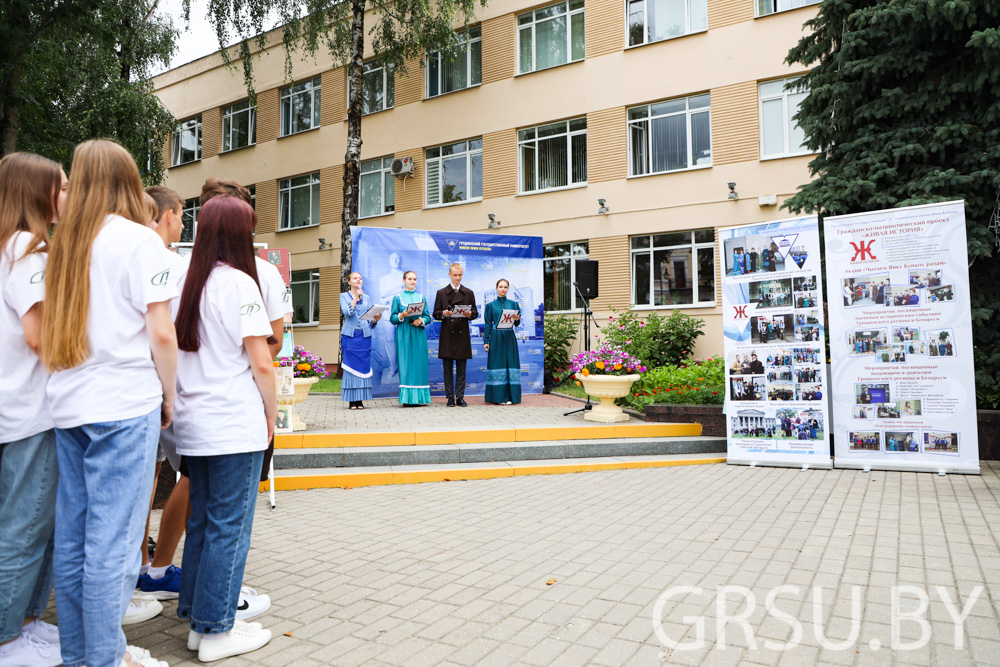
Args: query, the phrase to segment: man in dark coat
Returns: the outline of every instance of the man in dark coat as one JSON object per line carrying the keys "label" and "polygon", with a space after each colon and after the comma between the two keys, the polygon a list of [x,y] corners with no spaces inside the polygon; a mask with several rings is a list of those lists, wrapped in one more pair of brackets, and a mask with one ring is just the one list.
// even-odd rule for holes
{"label": "man in dark coat", "polygon": [[756,354],[752,352],[751,371],[754,374],[764,374],[764,367],[762,363],[758,359]]}
{"label": "man in dark coat", "polygon": [[[441,321],[438,356],[442,360],[445,389],[448,407],[459,406],[465,407],[464,394],[466,383],[466,361],[472,357],[469,324],[469,320],[475,320],[478,316],[474,292],[461,284],[463,269],[459,263],[452,263],[449,269],[451,284],[437,291],[432,316]],[[472,306],[467,316],[457,312],[456,305]]]}

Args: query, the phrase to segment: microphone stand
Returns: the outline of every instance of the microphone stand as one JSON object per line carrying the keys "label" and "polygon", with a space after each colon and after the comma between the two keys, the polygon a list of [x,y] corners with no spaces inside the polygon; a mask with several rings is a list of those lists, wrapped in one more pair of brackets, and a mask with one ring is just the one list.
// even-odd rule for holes
{"label": "microphone stand", "polygon": [[[585,343],[585,352],[590,352],[590,321],[592,318],[595,328],[601,329],[589,307],[589,302],[580,289],[578,282],[574,280],[573,284],[577,294],[584,305],[583,320]],[[580,412],[592,410],[593,406],[588,393],[585,405],[581,408],[564,413],[564,416],[566,416]]]}

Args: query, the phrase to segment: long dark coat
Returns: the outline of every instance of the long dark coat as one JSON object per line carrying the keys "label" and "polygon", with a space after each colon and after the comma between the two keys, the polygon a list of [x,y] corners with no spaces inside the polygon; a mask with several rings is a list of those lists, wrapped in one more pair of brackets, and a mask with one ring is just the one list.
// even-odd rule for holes
{"label": "long dark coat", "polygon": [[[462,285],[456,291],[450,284],[437,291],[432,315],[436,319],[441,320],[438,357],[442,359],[470,359],[472,355],[469,325],[470,320],[475,320],[479,315],[473,291]],[[472,305],[471,318],[447,318],[443,316],[443,310],[453,310],[454,305]]]}

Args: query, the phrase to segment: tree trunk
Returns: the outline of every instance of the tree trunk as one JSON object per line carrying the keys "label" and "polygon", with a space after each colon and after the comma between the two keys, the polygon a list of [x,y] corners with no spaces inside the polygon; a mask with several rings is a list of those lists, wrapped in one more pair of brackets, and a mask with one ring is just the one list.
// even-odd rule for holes
{"label": "tree trunk", "polygon": [[360,159],[362,140],[361,133],[362,111],[362,82],[364,39],[364,20],[365,4],[364,0],[352,0],[351,58],[347,66],[348,88],[348,103],[347,108],[348,132],[344,174],[341,249],[341,265],[340,292],[348,291],[349,287],[348,281],[351,271],[352,249],[351,228],[357,224],[359,195],[360,191]]}
{"label": "tree trunk", "polygon": [[2,65],[3,72],[2,89],[0,89],[0,158],[16,151],[24,58],[29,47],[28,37],[31,28],[30,17],[22,3],[14,3],[8,9],[8,19],[12,34],[20,36],[17,40],[3,47],[4,58],[10,57],[10,61]]}

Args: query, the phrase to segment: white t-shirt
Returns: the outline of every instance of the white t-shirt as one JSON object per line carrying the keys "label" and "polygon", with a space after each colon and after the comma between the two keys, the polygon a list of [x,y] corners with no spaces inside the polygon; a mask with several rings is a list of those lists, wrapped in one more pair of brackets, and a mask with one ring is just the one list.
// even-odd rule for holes
{"label": "white t-shirt", "polygon": [[266,312],[269,321],[282,319],[285,314],[292,313],[290,294],[277,268],[257,255],[256,262],[258,278]]}
{"label": "white t-shirt", "polygon": [[[225,264],[218,264],[207,279],[200,302],[199,335],[200,346],[197,352],[180,351],[178,363],[178,393],[175,412],[174,429],[179,454],[190,456],[209,456],[259,451],[267,448],[267,428],[263,401],[253,375],[243,339],[250,336],[270,336],[272,331],[259,289],[248,275]],[[179,302],[172,304],[175,320]],[[186,273],[179,286],[183,292]]]}
{"label": "white t-shirt", "polygon": [[[188,269],[190,257],[183,257],[161,244],[165,259],[170,269],[169,278],[169,282],[176,288],[181,277]],[[180,290],[177,288],[177,296],[180,297]]]}
{"label": "white t-shirt", "polygon": [[15,231],[4,249],[0,249],[0,375],[3,379],[0,383],[0,443],[8,443],[35,435],[53,427],[46,399],[45,388],[48,375],[37,356],[26,344],[21,318],[37,303],[44,301],[44,272],[47,255],[43,253],[24,254],[33,237],[29,232]]}
{"label": "white t-shirt", "polygon": [[[149,228],[116,215],[109,215],[95,238],[91,253],[89,277],[90,297],[87,332],[90,349],[90,356],[78,367],[53,373],[48,383],[47,394],[55,426],[65,429],[87,424],[138,418],[156,410],[162,402],[162,387],[152,359],[144,317],[149,304],[168,301],[177,295],[176,287],[170,279],[171,270],[164,255],[163,243],[159,236]],[[79,324],[66,322],[71,328]]]}

